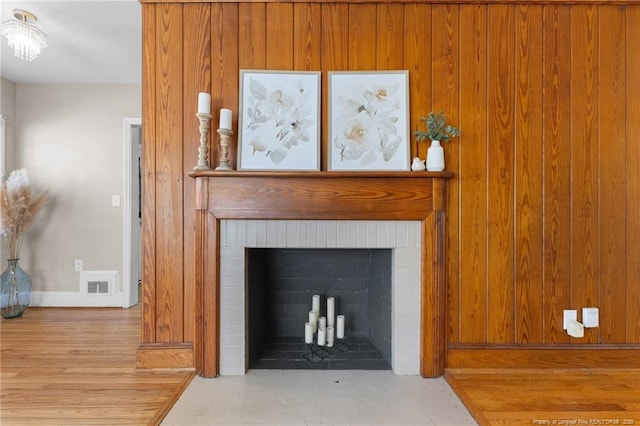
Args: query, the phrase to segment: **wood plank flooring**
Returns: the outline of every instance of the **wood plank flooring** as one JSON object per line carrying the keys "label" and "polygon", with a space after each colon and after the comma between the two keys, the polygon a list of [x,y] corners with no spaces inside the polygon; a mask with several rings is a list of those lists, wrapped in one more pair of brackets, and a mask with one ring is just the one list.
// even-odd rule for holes
{"label": "wood plank flooring", "polygon": [[28,308],[21,318],[0,321],[0,421],[1,425],[89,425],[94,424],[111,425],[158,425],[193,378],[193,372],[185,370],[136,370],[136,348],[141,340],[140,307],[130,309],[112,308]]}
{"label": "wood plank flooring", "polygon": [[[140,307],[130,309],[110,308],[29,308],[21,318],[0,321],[0,425],[93,425],[158,425],[192,379],[193,371],[148,371],[135,369],[136,348],[140,341]],[[558,370],[547,369],[523,370],[497,370],[449,369],[445,378],[480,425],[640,425],[640,369]]]}
{"label": "wood plank flooring", "polygon": [[640,369],[578,369],[558,370],[554,369],[490,370],[459,369],[447,371],[444,377],[480,425],[640,425]]}

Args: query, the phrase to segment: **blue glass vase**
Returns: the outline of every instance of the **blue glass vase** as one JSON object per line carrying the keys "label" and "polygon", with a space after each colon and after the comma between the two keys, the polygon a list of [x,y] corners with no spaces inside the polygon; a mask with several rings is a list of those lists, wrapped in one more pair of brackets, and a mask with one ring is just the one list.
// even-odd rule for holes
{"label": "blue glass vase", "polygon": [[29,275],[19,267],[19,259],[8,259],[8,264],[7,268],[0,277],[0,313],[3,318],[13,318],[21,316],[30,304],[30,298],[32,283]]}

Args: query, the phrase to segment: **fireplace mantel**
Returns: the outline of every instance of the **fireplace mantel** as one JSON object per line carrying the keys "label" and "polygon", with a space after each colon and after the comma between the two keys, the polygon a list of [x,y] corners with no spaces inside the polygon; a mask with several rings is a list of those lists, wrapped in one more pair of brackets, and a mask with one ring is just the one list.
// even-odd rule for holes
{"label": "fireplace mantel", "polygon": [[219,289],[220,219],[354,220],[417,220],[422,222],[421,286],[422,290],[421,323],[421,374],[425,377],[440,377],[444,371],[446,306],[445,261],[445,197],[446,181],[454,176],[449,172],[275,172],[198,170],[190,173],[196,184],[196,338],[194,344],[196,374],[206,377],[216,377],[219,372]]}

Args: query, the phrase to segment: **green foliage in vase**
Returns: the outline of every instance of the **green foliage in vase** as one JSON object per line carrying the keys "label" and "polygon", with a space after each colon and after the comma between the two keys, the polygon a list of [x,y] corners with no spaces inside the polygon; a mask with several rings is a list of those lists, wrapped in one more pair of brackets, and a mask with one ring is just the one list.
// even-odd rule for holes
{"label": "green foliage in vase", "polygon": [[420,118],[424,122],[426,130],[416,130],[414,133],[417,141],[423,141],[428,139],[432,141],[437,140],[443,142],[448,142],[450,138],[456,137],[460,135],[459,129],[451,125],[447,124],[447,119],[444,110],[442,110],[437,113],[431,112],[425,117]]}

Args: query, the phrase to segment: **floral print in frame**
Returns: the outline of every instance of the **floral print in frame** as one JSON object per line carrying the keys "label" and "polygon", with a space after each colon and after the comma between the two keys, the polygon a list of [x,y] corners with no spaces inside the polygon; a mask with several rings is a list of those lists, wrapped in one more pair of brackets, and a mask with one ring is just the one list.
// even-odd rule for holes
{"label": "floral print in frame", "polygon": [[355,72],[329,72],[329,150],[329,170],[409,170],[409,131],[408,108],[409,103],[408,88],[408,71],[387,71]]}
{"label": "floral print in frame", "polygon": [[240,96],[239,115],[238,168],[246,170],[320,170],[320,72],[290,71],[240,70]]}

